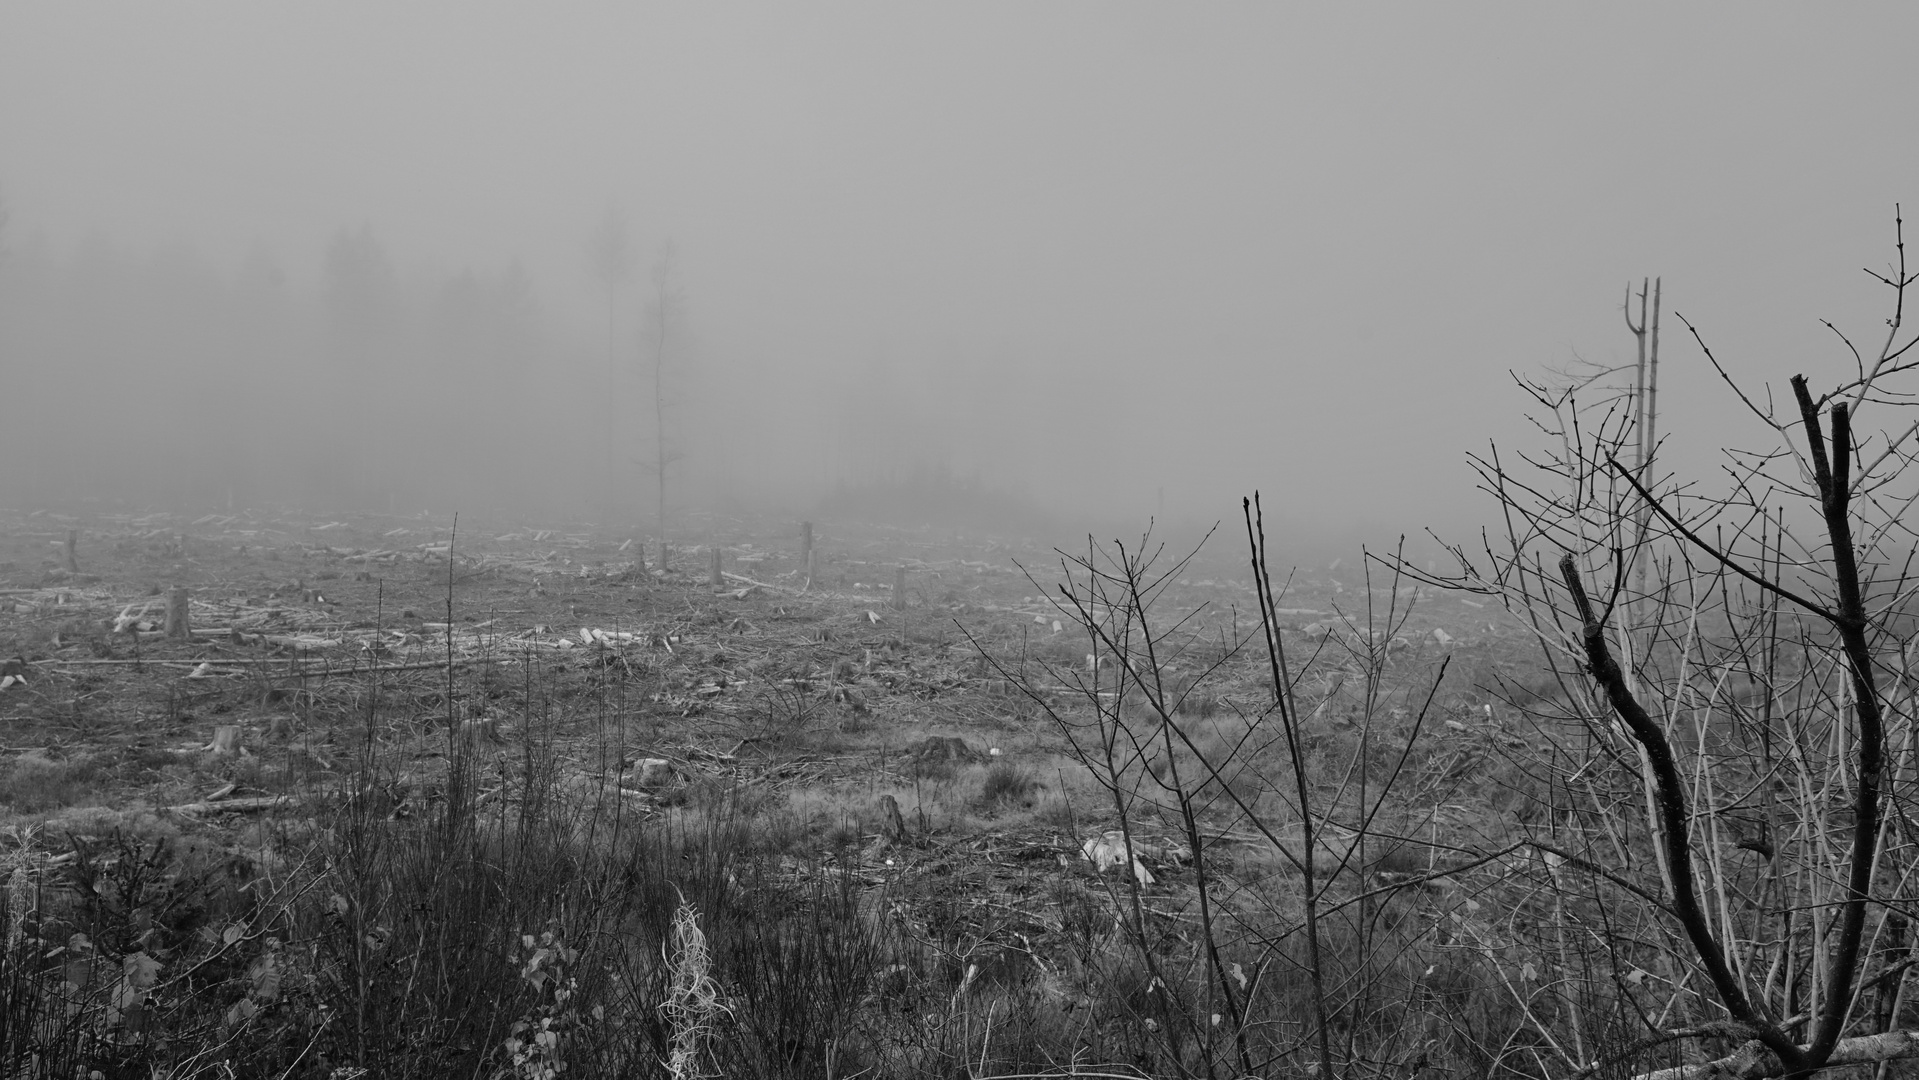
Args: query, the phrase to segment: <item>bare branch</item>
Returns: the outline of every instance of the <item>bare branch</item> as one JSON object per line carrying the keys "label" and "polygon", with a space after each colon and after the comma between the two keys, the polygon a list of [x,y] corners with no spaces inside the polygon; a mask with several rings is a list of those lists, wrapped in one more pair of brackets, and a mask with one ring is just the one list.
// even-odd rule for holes
{"label": "bare branch", "polygon": [[1776,584],[1746,569],[1693,532],[1673,515],[1622,466],[1609,455],[1608,464],[1637,491],[1660,516],[1686,539],[1721,564],[1765,590],[1791,602],[1809,612],[1829,620],[1836,620],[1836,615],[1826,608]]}

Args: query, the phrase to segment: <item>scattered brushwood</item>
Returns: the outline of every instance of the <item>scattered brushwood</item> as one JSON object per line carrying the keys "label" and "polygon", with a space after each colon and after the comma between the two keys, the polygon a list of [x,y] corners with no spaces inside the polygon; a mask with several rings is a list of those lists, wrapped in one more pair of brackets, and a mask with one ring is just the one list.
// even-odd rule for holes
{"label": "scattered brushwood", "polygon": [[[1138,821],[1129,845],[1155,880],[1129,884],[1084,853],[1116,827],[1023,690],[1068,711],[1077,672],[1115,672],[1076,633],[1063,600],[1042,597],[999,552],[892,534],[861,542],[821,530],[810,591],[791,551],[723,541],[743,594],[700,577],[635,575],[615,543],[555,531],[449,541],[418,521],[283,521],[86,525],[82,555],[101,582],[66,581],[0,600],[0,634],[16,633],[20,663],[0,709],[29,721],[10,730],[0,801],[24,837],[0,855],[20,860],[9,968],[25,1033],[67,1017],[59,1075],[549,1075],[938,1075],[1042,1074],[1066,1062],[1118,1076],[1166,1066],[1159,988],[1199,992],[1188,956],[1202,885],[1182,829]],[[134,861],[144,884],[115,910],[126,931],[79,932],[69,832],[98,847],[109,820],[167,856]],[[1214,722],[1245,702],[1258,674],[1232,660],[1183,692],[1178,722]],[[1238,918],[1279,882],[1248,853],[1259,841],[1222,828],[1201,843],[1244,873]],[[1262,994],[1289,986],[1269,965],[1296,961],[1295,934],[1268,954],[1229,957]],[[163,602],[178,566],[191,571],[187,640],[165,638]],[[1169,588],[1177,598],[1244,595],[1235,583],[1209,577]],[[1150,961],[1128,946],[1138,917],[1168,954]],[[45,1045],[2,1037],[10,1068]],[[674,551],[689,566],[711,565],[691,544]],[[1326,694],[1328,718],[1343,708],[1351,689]],[[115,559],[156,573],[116,577]]]}

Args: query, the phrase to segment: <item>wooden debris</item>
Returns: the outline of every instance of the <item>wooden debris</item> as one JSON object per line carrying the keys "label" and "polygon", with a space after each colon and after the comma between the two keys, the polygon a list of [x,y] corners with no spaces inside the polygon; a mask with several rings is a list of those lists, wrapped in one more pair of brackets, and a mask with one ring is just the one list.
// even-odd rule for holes
{"label": "wooden debris", "polygon": [[174,813],[200,814],[230,812],[255,812],[298,805],[299,800],[291,796],[281,795],[205,801],[178,805],[164,808]]}
{"label": "wooden debris", "polygon": [[1182,858],[1183,849],[1164,848],[1134,838],[1129,851],[1126,835],[1117,829],[1083,841],[1081,848],[1083,856],[1100,871],[1125,866],[1129,861],[1138,884],[1149,886],[1157,880],[1141,859],[1176,862]]}
{"label": "wooden debris", "polygon": [[[726,572],[722,575],[726,580],[738,582],[751,587],[790,594],[797,594],[798,590],[783,586],[763,582],[733,572]],[[743,598],[745,594],[742,590],[740,594]]]}
{"label": "wooden debris", "polygon": [[213,741],[207,748],[217,755],[240,753],[241,725],[220,725],[215,728]]}

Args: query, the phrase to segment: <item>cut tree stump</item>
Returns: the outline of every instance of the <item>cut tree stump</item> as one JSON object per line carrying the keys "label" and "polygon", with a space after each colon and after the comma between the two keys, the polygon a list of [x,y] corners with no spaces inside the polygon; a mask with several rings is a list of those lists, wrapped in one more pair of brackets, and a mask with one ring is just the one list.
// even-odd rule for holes
{"label": "cut tree stump", "polygon": [[66,539],[65,548],[67,568],[70,573],[79,574],[79,569],[77,562],[77,549],[78,529],[68,529]]}
{"label": "cut tree stump", "polygon": [[880,796],[880,833],[890,841],[901,842],[907,838],[907,828],[895,797],[890,794]]}
{"label": "cut tree stump", "polygon": [[961,738],[953,736],[929,736],[910,749],[909,753],[914,762],[920,766],[944,764],[966,764],[984,760],[986,756],[970,746]]}
{"label": "cut tree stump", "polygon": [[906,571],[904,565],[896,568],[894,586],[893,605],[895,609],[902,610],[906,609]]}
{"label": "cut tree stump", "polygon": [[716,546],[711,549],[710,556],[709,580],[711,588],[718,589],[724,587],[724,579],[722,565],[722,556],[719,548]]}
{"label": "cut tree stump", "polygon": [[189,590],[183,587],[179,587],[170,591],[164,632],[167,639],[184,640],[191,638],[191,631],[189,617]]}
{"label": "cut tree stump", "polygon": [[210,745],[211,751],[217,755],[226,755],[239,753],[241,749],[241,725],[220,725],[215,728],[213,741]]}
{"label": "cut tree stump", "polygon": [[478,752],[490,745],[499,745],[505,743],[498,729],[498,720],[491,718],[463,720],[458,735],[458,742],[469,751]]}

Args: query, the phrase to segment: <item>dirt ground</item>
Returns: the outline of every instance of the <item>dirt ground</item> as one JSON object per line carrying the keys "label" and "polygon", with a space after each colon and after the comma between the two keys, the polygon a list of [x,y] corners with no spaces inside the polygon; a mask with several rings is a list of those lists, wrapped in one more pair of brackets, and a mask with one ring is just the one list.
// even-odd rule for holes
{"label": "dirt ground", "polygon": [[[240,851],[259,843],[258,818],[318,805],[368,752],[393,774],[394,814],[432,799],[452,750],[473,749],[499,762],[500,783],[535,744],[554,753],[571,786],[648,817],[676,813],[720,786],[790,810],[799,846],[859,852],[859,873],[891,886],[910,874],[929,903],[965,896],[968,948],[1061,932],[1038,899],[1065,870],[1084,874],[1084,843],[1112,825],[1111,801],[1076,763],[1048,708],[1068,718],[1092,711],[1072,686],[1090,651],[1086,634],[1057,603],[1061,554],[1037,541],[816,521],[814,571],[808,582],[798,522],[692,517],[662,569],[658,541],[581,525],[489,524],[373,515],[337,519],[266,510],[201,515],[0,510],[0,776],[0,822],[17,851],[55,855],[72,841],[142,822]],[[1208,679],[1209,707],[1254,712],[1265,707],[1264,651],[1229,657],[1229,641],[1256,630],[1258,609],[1242,555],[1219,543],[1168,581],[1153,613],[1187,644],[1165,667],[1194,675],[1228,658]],[[1351,564],[1295,573],[1278,607],[1289,650],[1323,658],[1340,639],[1343,616],[1364,622],[1365,571]],[[1474,599],[1425,595],[1396,634],[1405,670],[1425,671],[1448,650],[1488,658],[1514,641]],[[1324,662],[1301,682],[1305,708],[1351,698],[1351,666]],[[1469,763],[1487,740],[1456,720],[1430,753]],[[1472,719],[1480,692],[1465,674],[1449,690],[1449,714]],[[168,599],[188,590],[190,637],[166,635]],[[1174,859],[1160,867],[1159,889],[1185,889]],[[1377,566],[1371,597],[1381,619],[1391,595]],[[1180,840],[1168,822],[1144,837],[1173,849]],[[712,551],[720,551],[723,579],[711,581]]]}

